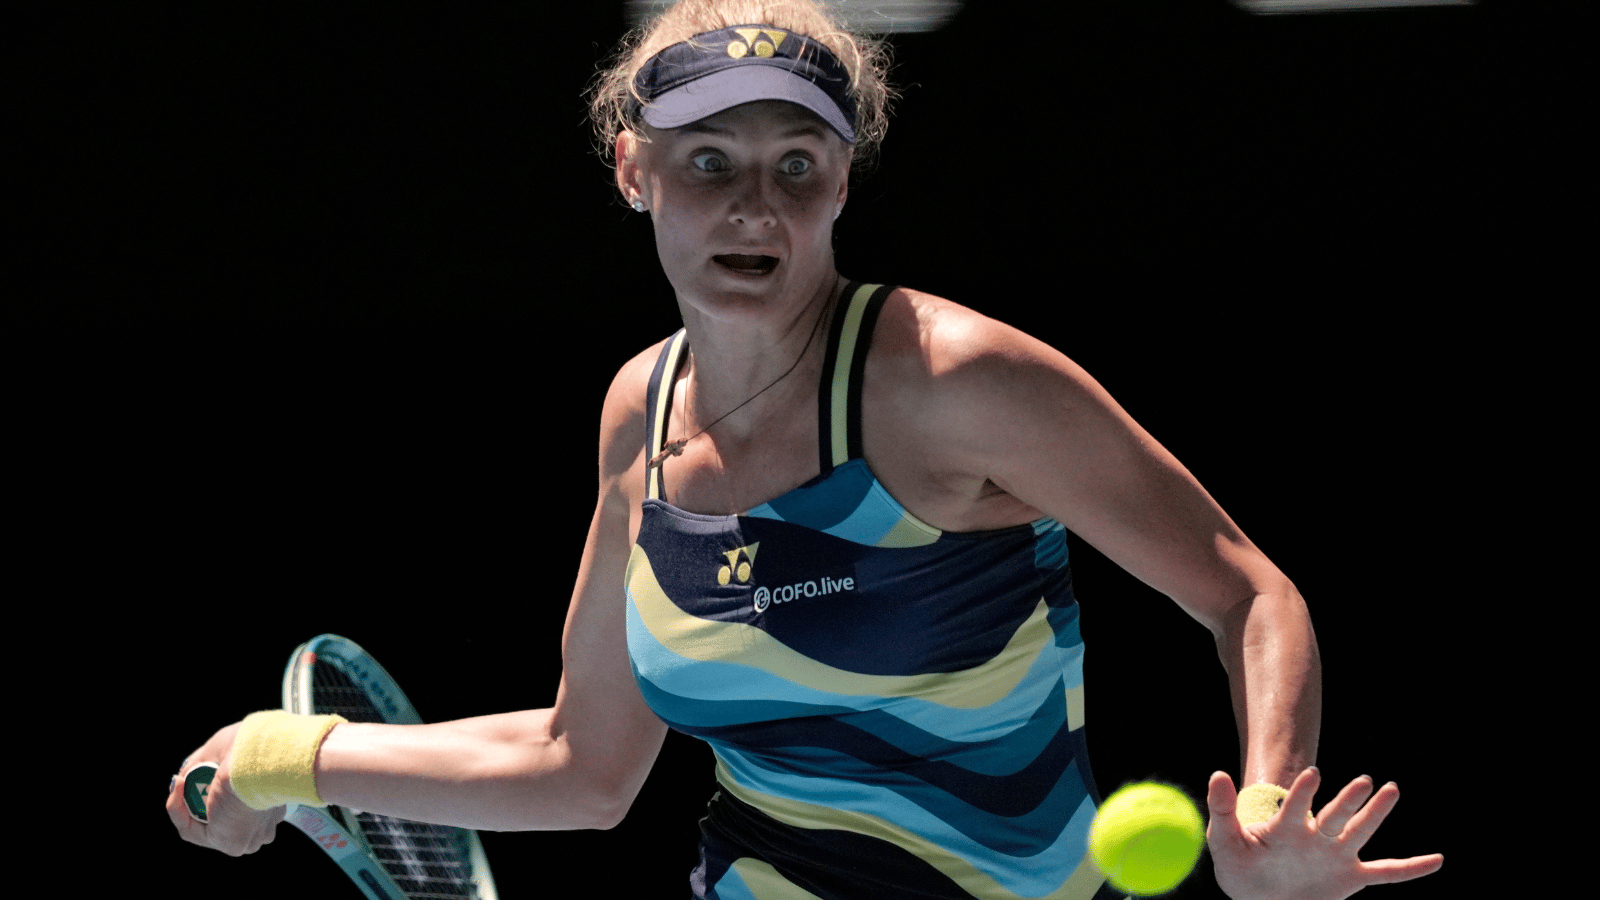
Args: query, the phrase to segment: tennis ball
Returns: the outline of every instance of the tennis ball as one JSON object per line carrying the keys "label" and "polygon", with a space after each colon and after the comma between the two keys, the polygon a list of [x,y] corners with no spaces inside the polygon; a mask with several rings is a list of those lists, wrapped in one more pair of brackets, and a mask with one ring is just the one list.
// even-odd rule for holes
{"label": "tennis ball", "polygon": [[1204,841],[1204,827],[1197,807],[1183,791],[1165,784],[1144,782],[1126,786],[1113,793],[1100,807],[1091,824],[1088,841],[1091,858],[1114,888],[1136,896],[1155,896],[1175,888],[1194,868]]}

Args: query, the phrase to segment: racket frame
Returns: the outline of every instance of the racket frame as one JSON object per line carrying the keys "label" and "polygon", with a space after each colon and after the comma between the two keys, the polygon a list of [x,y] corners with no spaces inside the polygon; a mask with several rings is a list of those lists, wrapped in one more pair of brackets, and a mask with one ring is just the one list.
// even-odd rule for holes
{"label": "racket frame", "polygon": [[[312,673],[317,664],[330,662],[374,700],[387,724],[422,724],[420,716],[389,673],[357,644],[338,635],[324,634],[304,643],[291,654],[282,679],[282,702],[285,710],[305,714],[313,713]],[[358,811],[332,806],[322,809],[291,804],[286,810],[286,820],[309,837],[340,866],[370,900],[407,900],[408,896],[376,860],[374,851],[353,818]],[[478,835],[469,829],[458,829],[463,835],[478,900],[499,900]]]}

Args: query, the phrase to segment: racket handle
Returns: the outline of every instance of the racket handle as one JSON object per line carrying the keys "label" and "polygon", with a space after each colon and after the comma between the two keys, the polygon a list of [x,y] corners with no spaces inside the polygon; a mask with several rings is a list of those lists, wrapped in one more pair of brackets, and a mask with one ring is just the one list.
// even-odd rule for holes
{"label": "racket handle", "polygon": [[203,762],[192,766],[184,777],[183,792],[185,803],[191,816],[201,823],[207,822],[207,813],[206,798],[218,768],[217,763]]}
{"label": "racket handle", "polygon": [[[184,799],[191,816],[201,823],[207,822],[207,809],[206,800],[210,786],[215,777],[218,767],[215,763],[204,762],[194,765],[186,775],[184,781]],[[285,817],[291,816],[298,809],[298,805],[290,803],[285,807]]]}

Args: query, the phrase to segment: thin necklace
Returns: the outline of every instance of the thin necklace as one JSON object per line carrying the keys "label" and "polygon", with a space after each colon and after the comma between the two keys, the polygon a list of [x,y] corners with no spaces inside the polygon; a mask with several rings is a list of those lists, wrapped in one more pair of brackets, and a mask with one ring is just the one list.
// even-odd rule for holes
{"label": "thin necklace", "polygon": [[[833,293],[837,293],[837,282],[823,311],[819,316],[801,352],[793,364],[776,379],[727,412],[688,437],[666,443],[661,451],[648,461],[647,468],[653,468],[662,465],[667,458],[681,456],[686,445],[779,383],[796,369],[807,353],[821,325],[833,305]],[[688,386],[686,389],[685,411],[687,414],[689,403]]]}

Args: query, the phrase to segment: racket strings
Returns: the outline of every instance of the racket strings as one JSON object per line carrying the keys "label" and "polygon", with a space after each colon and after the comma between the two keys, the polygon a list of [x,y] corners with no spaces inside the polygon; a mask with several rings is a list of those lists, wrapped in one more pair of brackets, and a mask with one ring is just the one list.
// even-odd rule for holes
{"label": "racket strings", "polygon": [[365,813],[357,813],[358,824],[374,855],[412,900],[450,900],[457,897],[466,900],[477,897],[470,861],[456,829]]}
{"label": "racket strings", "polygon": [[337,714],[352,722],[383,723],[387,720],[382,711],[372,700],[368,692],[360,687],[342,671],[329,664],[320,662],[312,666],[312,709],[315,714]]}
{"label": "racket strings", "polygon": [[[422,823],[370,813],[347,811],[354,814],[354,825],[368,845],[373,856],[410,900],[476,900],[478,895],[471,858],[461,829]],[[322,660],[311,667],[311,707],[315,714],[337,714],[352,722],[384,723],[388,719],[366,691],[341,670]]]}

